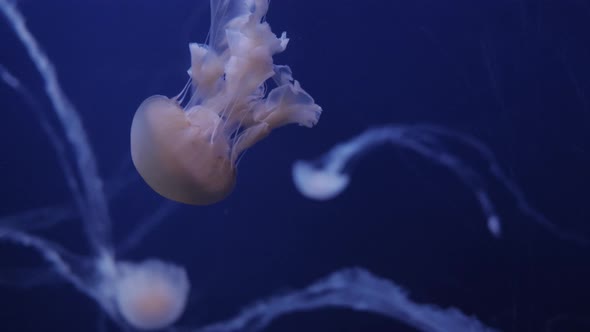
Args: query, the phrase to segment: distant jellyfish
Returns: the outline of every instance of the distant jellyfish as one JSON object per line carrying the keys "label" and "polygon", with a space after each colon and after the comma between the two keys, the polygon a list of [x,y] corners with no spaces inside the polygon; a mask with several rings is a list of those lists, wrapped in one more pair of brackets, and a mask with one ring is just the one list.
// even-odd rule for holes
{"label": "distant jellyfish", "polygon": [[489,164],[490,168],[501,172],[495,176],[505,179],[493,155],[487,148],[474,138],[439,127],[423,125],[408,126],[398,125],[382,127],[369,129],[350,140],[335,146],[321,158],[313,162],[299,161],[295,162],[292,169],[292,178],[297,189],[306,197],[317,200],[327,200],[337,197],[348,185],[352,161],[357,159],[366,152],[381,144],[389,143],[412,151],[439,165],[446,167],[462,180],[474,193],[487,220],[487,227],[491,234],[496,237],[501,236],[501,225],[499,216],[486,188],[484,179],[475,169],[451,152],[447,145],[448,141],[461,144],[472,149]]}
{"label": "distant jellyfish", "polygon": [[332,168],[328,169],[328,168],[323,169],[314,167],[313,165],[303,161],[296,161],[293,166],[293,180],[297,189],[305,196],[309,198],[322,201],[332,199],[339,195],[348,186],[350,179],[348,175]]}
{"label": "distant jellyfish", "polygon": [[297,189],[306,197],[316,200],[327,200],[335,198],[348,186],[352,162],[357,160],[366,152],[381,144],[387,143],[410,150],[426,158],[430,161],[447,168],[452,172],[467,186],[473,191],[487,220],[487,228],[492,235],[498,238],[501,234],[501,220],[486,188],[484,177],[461,158],[453,153],[449,147],[449,143],[460,144],[471,149],[484,160],[496,173],[492,174],[499,179],[516,196],[520,197],[516,187],[504,176],[493,155],[486,147],[474,138],[441,127],[424,125],[405,126],[401,125],[392,125],[383,127],[371,128],[350,140],[337,145],[316,161],[296,161],[292,168],[292,178]]}
{"label": "distant jellyfish", "polygon": [[[33,235],[25,233],[11,227],[0,226],[0,240],[12,242],[22,246],[34,249],[47,261],[58,275],[82,293],[93,299],[112,320],[121,327],[130,326],[142,330],[155,330],[170,326],[180,317],[185,310],[190,289],[190,283],[184,268],[174,264],[155,259],[150,259],[139,262],[116,261],[112,255],[104,255],[85,257],[74,254],[49,241]],[[105,246],[103,252],[108,252],[109,248]],[[28,280],[24,279],[22,281],[25,285]]]}
{"label": "distant jellyfish", "polygon": [[[191,91],[187,102],[182,106],[185,90],[174,98],[157,95],[147,98],[139,107],[133,119],[131,130],[131,154],[135,167],[149,186],[161,195],[169,199],[192,205],[209,205],[224,199],[234,188],[236,176],[236,162],[241,153],[265,137],[274,129],[290,123],[311,127],[317,123],[322,110],[293,78],[290,68],[273,64],[273,55],[285,50],[288,40],[284,32],[279,38],[271,30],[264,18],[268,10],[269,0],[211,0],[212,14],[208,44],[190,44],[191,67],[188,71],[191,81]],[[267,81],[272,78],[274,88],[267,92]]]}
{"label": "distant jellyfish", "polygon": [[[318,159],[311,161],[295,161],[292,167],[292,178],[295,186],[301,194],[310,199],[323,201],[333,199],[343,192],[349,184],[353,164],[361,158],[365,153],[382,144],[390,144],[413,152],[433,163],[445,167],[459,178],[473,193],[485,217],[487,229],[494,237],[500,237],[502,233],[502,221],[489,192],[487,178],[491,178],[508,192],[522,213],[547,230],[561,238],[583,245],[588,245],[589,241],[586,237],[564,230],[559,227],[530,205],[521,189],[504,172],[492,152],[481,142],[475,138],[443,127],[432,125],[391,125],[369,129],[347,141],[338,144]],[[470,151],[480,164],[482,162],[487,166],[480,171],[458,153],[454,153],[453,148],[460,147],[462,152]]]}
{"label": "distant jellyfish", "polygon": [[139,264],[123,263],[118,263],[118,274],[116,284],[115,298],[120,313],[129,324],[137,328],[146,330],[159,329],[170,325],[178,319],[184,310],[186,304],[190,286],[186,272],[182,268],[156,260],[148,260]]}

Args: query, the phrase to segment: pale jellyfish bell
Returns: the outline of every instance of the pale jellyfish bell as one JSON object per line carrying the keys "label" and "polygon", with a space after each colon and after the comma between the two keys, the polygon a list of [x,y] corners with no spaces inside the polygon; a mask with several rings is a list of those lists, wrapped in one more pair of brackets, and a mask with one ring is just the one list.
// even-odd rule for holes
{"label": "pale jellyfish bell", "polygon": [[96,269],[97,281],[84,287],[116,321],[121,319],[128,324],[138,330],[155,330],[167,327],[174,323],[181,315],[185,309],[190,289],[190,283],[186,272],[183,267],[156,259],[148,259],[140,262],[116,261],[111,257],[104,256],[97,259],[94,264]]}
{"label": "pale jellyfish bell", "polygon": [[319,168],[309,163],[301,161],[296,161],[293,166],[293,180],[296,187],[303,195],[309,198],[321,201],[333,199],[346,189],[349,183],[350,179],[348,175],[337,171]]}
{"label": "pale jellyfish bell", "polygon": [[118,310],[125,320],[131,325],[138,329],[146,330],[159,329],[169,326],[178,319],[183,312],[186,304],[190,287],[187,275],[184,269],[175,265],[152,259],[139,264],[123,263],[118,263],[118,273],[115,285],[116,289],[115,298]]}
{"label": "pale jellyfish bell", "polygon": [[[158,95],[147,98],[139,107],[134,117],[131,128],[131,150],[133,163],[144,180],[157,192],[167,198],[187,204],[200,205],[212,204],[225,198],[234,188],[236,177],[236,160],[241,153],[269,134],[271,130],[290,123],[311,127],[317,123],[322,110],[292,77],[290,67],[273,65],[273,55],[285,50],[288,42],[285,32],[278,38],[263,19],[268,9],[268,0],[211,0],[212,16],[209,42],[205,44],[190,44],[191,66],[188,72],[192,82],[192,94],[185,106],[181,105],[183,92],[176,99]],[[266,83],[271,77],[276,86],[267,93]]]}

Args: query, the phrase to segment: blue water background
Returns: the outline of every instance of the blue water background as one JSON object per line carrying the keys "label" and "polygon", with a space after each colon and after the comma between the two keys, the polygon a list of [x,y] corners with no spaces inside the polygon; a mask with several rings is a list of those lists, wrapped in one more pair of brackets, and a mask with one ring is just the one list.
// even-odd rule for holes
{"label": "blue water background", "polygon": [[[293,160],[315,158],[334,145],[372,126],[393,123],[433,123],[473,135],[489,146],[512,179],[522,187],[531,203],[562,228],[590,237],[590,2],[579,0],[547,1],[512,0],[386,1],[273,0],[267,18],[275,33],[287,30],[290,41],[286,52],[277,56],[275,62],[290,65],[295,77],[325,110],[318,125],[312,129],[290,126],[278,130],[247,152],[240,164],[236,189],[228,199],[211,207],[179,207],[125,259],[163,258],[186,266],[193,286],[188,310],[179,323],[191,327],[228,318],[248,303],[270,295],[302,287],[340,267],[363,266],[406,287],[415,301],[457,307],[504,331],[590,331],[589,249],[559,239],[522,214],[506,192],[492,181],[489,189],[502,215],[505,229],[501,240],[491,237],[473,194],[450,173],[408,151],[385,147],[367,155],[355,170],[350,188],[335,200],[323,203],[307,200],[296,191],[289,175]],[[189,61],[188,42],[204,42],[209,23],[207,2],[194,0],[42,1],[23,0],[18,2],[31,30],[56,66],[63,88],[80,113],[98,159],[100,173],[107,182],[132,169],[129,154],[129,127],[139,102],[152,94],[176,95],[186,83]],[[0,216],[71,200],[55,156],[33,113],[7,86],[0,86]],[[7,286],[0,288],[0,331],[95,331],[98,318],[96,305],[68,285],[58,282],[26,290]],[[268,331],[412,331],[404,326],[374,315],[333,309],[287,316],[272,324]],[[139,179],[111,204],[116,242],[120,242],[163,201]],[[0,24],[0,63],[22,79],[36,94],[47,112],[51,111],[38,76],[19,42],[3,20]],[[35,253],[4,243],[0,244],[0,271],[44,266]],[[77,253],[89,252],[77,220],[41,233]]]}

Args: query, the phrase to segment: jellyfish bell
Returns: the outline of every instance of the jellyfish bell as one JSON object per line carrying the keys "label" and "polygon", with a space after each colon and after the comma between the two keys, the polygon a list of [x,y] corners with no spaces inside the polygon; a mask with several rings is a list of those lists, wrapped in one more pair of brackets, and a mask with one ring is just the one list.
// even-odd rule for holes
{"label": "jellyfish bell", "polygon": [[163,196],[173,200],[188,204],[200,205],[211,204],[222,199],[230,193],[235,183],[235,169],[229,159],[229,144],[218,135],[211,141],[212,132],[220,120],[218,115],[197,105],[185,112],[175,101],[163,96],[156,95],[145,100],[140,106],[133,120],[131,130],[131,150],[133,163],[140,174],[154,190]]}
{"label": "jellyfish bell", "polygon": [[[277,37],[263,19],[268,9],[268,0],[212,0],[212,25],[208,44],[190,44],[191,66],[188,72],[191,79],[191,94],[187,103],[182,107],[181,98],[169,98],[157,95],[148,98],[140,106],[135,114],[131,128],[131,151],[134,164],[140,174],[149,186],[164,197],[187,204],[206,205],[220,201],[230,194],[235,184],[236,174],[236,162],[241,153],[265,137],[274,129],[290,123],[311,127],[317,123],[322,110],[293,78],[289,67],[273,64],[273,55],[285,50],[288,43],[285,32]],[[274,82],[274,88],[267,92],[267,81]]]}
{"label": "jellyfish bell", "polygon": [[140,263],[118,263],[118,273],[115,284],[115,299],[119,312],[126,322],[137,329],[144,330],[160,329],[169,326],[177,320],[183,312],[187,301],[190,285],[185,270],[175,265],[151,259]]}
{"label": "jellyfish bell", "polygon": [[299,192],[308,198],[320,201],[323,201],[332,199],[339,195],[348,186],[350,179],[347,174],[325,169],[317,168],[307,162],[302,161],[298,161],[294,163],[292,170],[292,175],[294,183]]}

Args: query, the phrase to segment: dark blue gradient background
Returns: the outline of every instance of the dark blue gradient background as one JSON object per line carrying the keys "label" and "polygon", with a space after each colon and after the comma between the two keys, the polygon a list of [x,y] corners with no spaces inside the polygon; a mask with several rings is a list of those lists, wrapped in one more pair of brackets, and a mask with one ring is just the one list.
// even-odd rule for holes
{"label": "dark blue gradient background", "polygon": [[[341,267],[360,266],[405,286],[415,301],[456,307],[503,331],[590,331],[590,249],[561,240],[522,214],[504,190],[492,181],[489,189],[505,221],[502,239],[491,238],[474,197],[452,174],[407,151],[385,147],[370,154],[356,167],[350,188],[334,201],[319,203],[300,197],[290,180],[290,166],[295,159],[317,157],[332,146],[372,126],[393,123],[433,123],[473,135],[491,148],[510,177],[521,186],[532,204],[562,228],[590,238],[590,3],[586,0],[447,0],[385,1],[273,0],[267,18],[275,33],[287,30],[290,42],[286,52],[275,57],[277,63],[290,65],[296,78],[324,109],[320,122],[311,130],[294,126],[282,128],[247,152],[240,164],[237,188],[227,200],[210,207],[179,206],[141,245],[120,259],[157,257],[186,265],[193,287],[188,309],[178,324],[196,326],[228,318],[250,302],[278,293],[300,288]],[[184,87],[189,60],[188,43],[205,41],[210,13],[206,0],[109,0],[20,0],[19,5],[30,28],[55,65],[64,90],[80,112],[106,182],[118,180],[123,173],[135,178],[129,155],[129,129],[134,112],[143,99],[154,94],[175,95]],[[54,154],[33,113],[11,89],[0,84],[0,216],[71,200]],[[97,331],[99,309],[94,303],[57,279],[33,289],[11,286],[18,276],[33,276],[44,263],[33,251],[0,243],[0,275],[11,282],[0,286],[0,331]],[[273,323],[268,331],[412,331],[405,326],[375,315],[332,309],[286,316]],[[138,179],[111,203],[115,241],[120,242],[163,201]],[[0,24],[0,63],[28,84],[49,114],[51,110],[38,76],[21,45],[2,17]],[[76,219],[40,233],[77,253],[89,252]]]}

